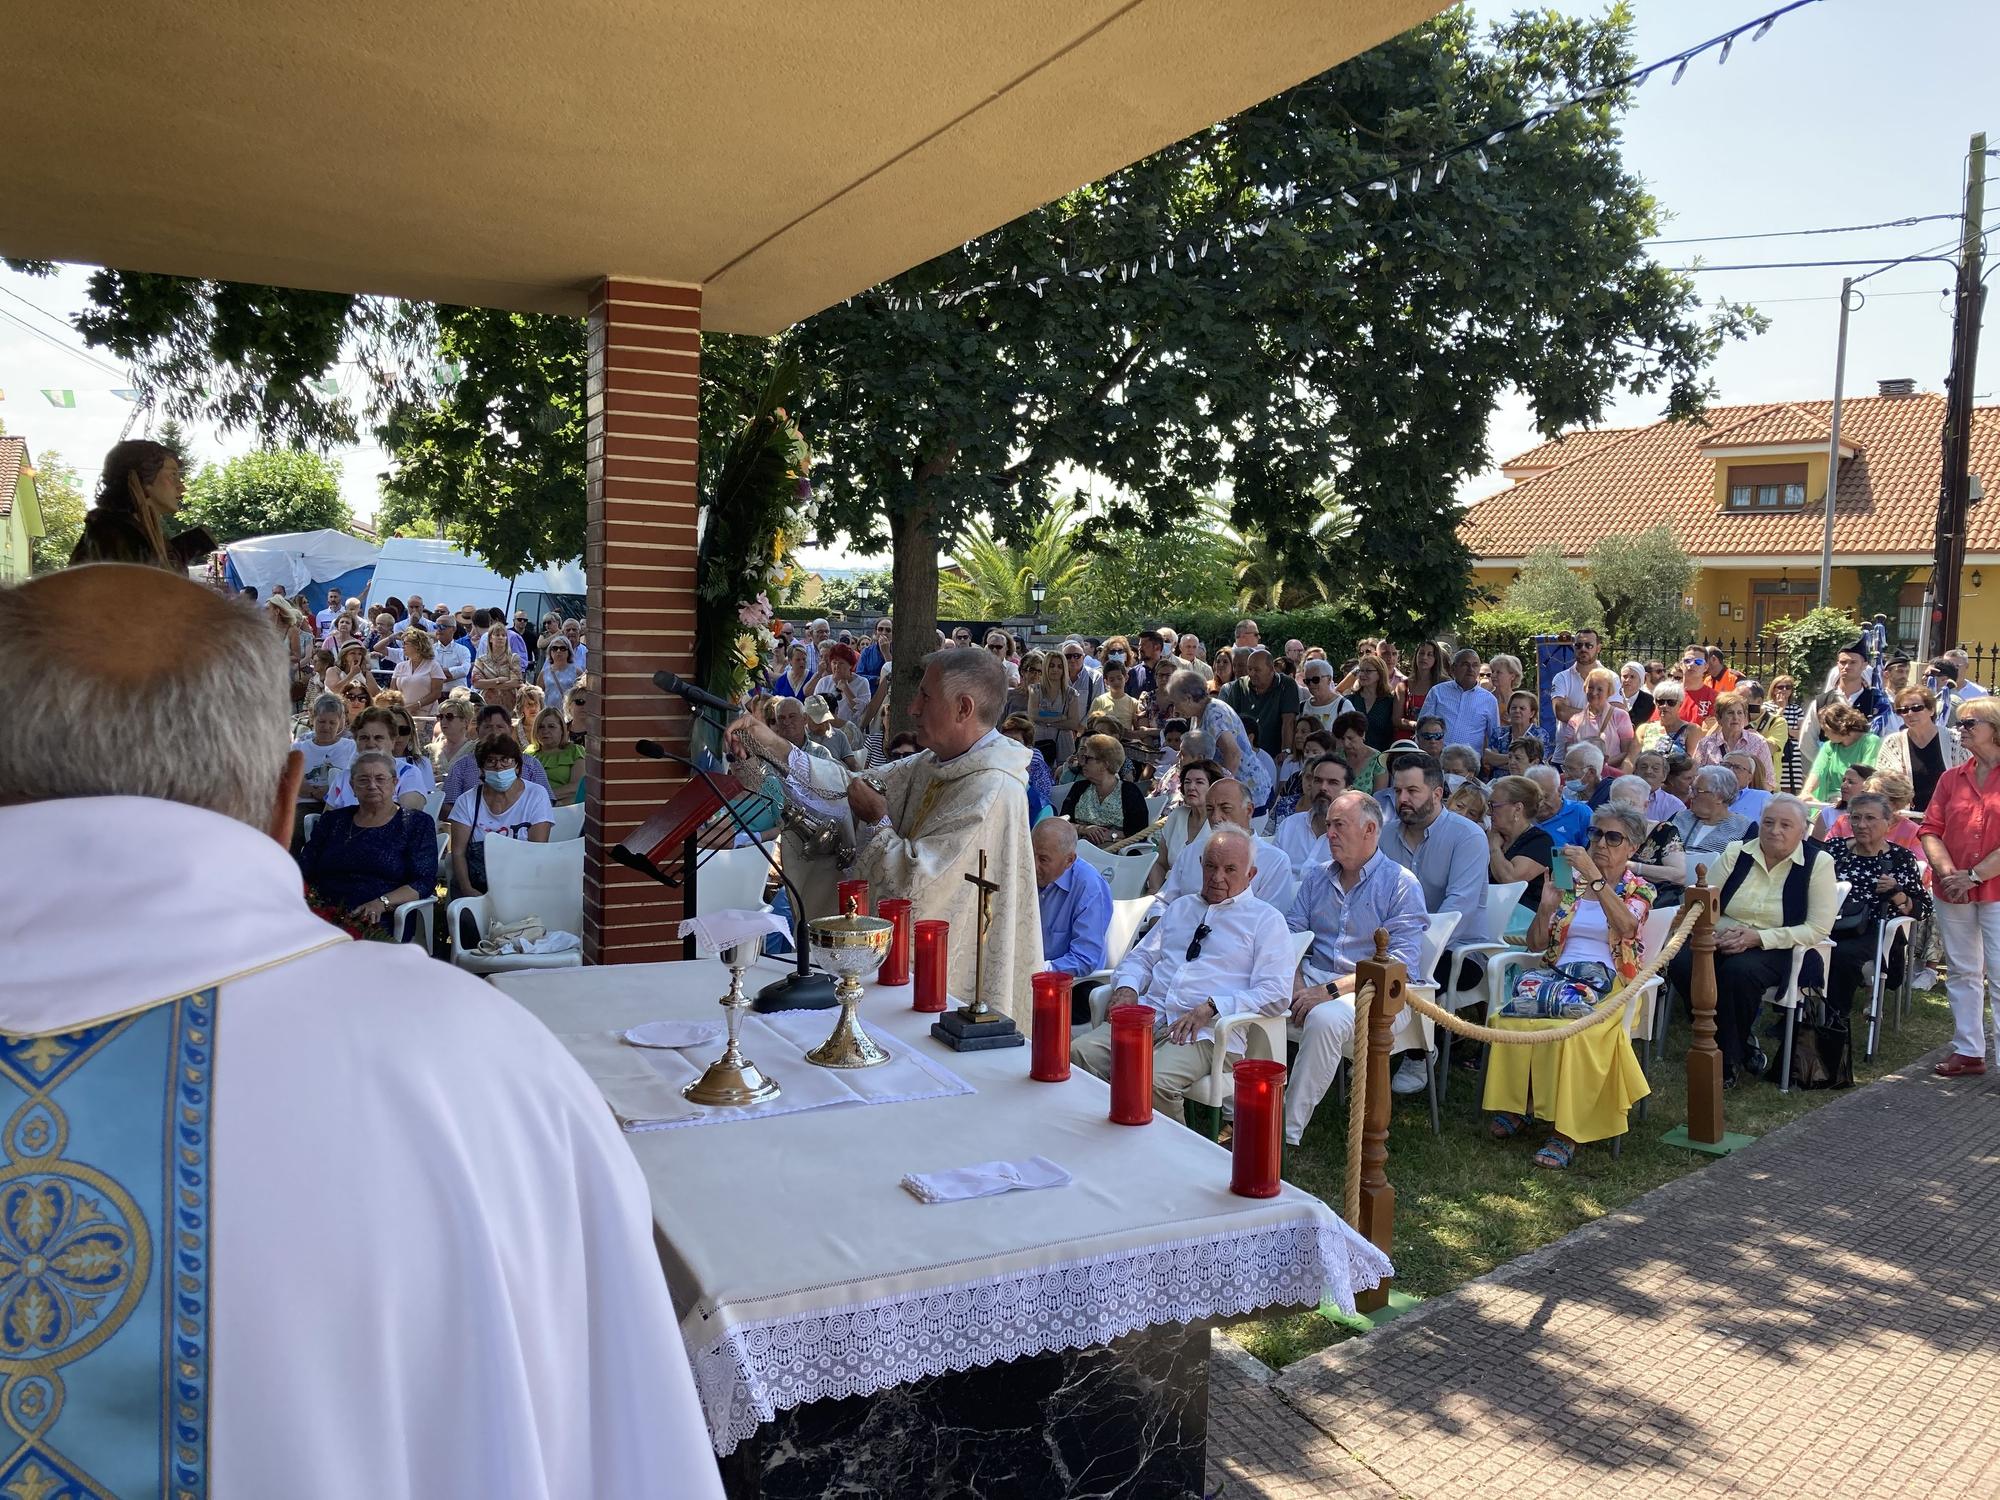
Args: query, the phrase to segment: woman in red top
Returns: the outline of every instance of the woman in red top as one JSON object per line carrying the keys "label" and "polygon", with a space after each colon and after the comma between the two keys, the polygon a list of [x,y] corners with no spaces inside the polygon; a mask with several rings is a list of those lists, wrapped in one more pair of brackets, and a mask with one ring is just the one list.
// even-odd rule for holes
{"label": "woman in red top", "polygon": [[1946,1078],[1986,1072],[1984,1008],[1990,1002],[2000,1029],[2000,699],[1988,697],[1960,703],[1955,727],[1970,758],[1943,773],[1934,790],[1919,832],[1934,882],[1935,908],[1948,964],[1947,991],[1955,1021],[1954,1052],[1933,1070]]}

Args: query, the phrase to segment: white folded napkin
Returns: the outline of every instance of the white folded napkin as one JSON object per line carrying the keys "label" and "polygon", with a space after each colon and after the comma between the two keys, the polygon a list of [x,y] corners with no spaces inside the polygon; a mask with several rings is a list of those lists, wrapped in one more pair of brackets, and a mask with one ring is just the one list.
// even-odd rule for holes
{"label": "white folded napkin", "polygon": [[705,951],[720,952],[734,945],[774,932],[790,935],[790,927],[785,917],[777,912],[745,909],[726,909],[684,919],[680,924],[679,935],[683,937],[693,934]]}
{"label": "white folded napkin", "polygon": [[720,1023],[661,1020],[630,1028],[621,1033],[623,1041],[632,1046],[675,1050],[705,1045],[721,1039],[723,1027]]}
{"label": "white folded napkin", "polygon": [[1073,1181],[1070,1173],[1047,1158],[1037,1155],[1023,1162],[993,1161],[946,1171],[906,1175],[900,1184],[921,1202],[932,1204],[999,1194],[1015,1190],[1028,1190],[1063,1186]]}

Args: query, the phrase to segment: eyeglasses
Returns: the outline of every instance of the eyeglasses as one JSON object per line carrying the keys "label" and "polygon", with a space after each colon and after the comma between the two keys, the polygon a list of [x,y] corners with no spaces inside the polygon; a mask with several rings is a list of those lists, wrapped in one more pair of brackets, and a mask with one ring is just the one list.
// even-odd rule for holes
{"label": "eyeglasses", "polygon": [[1916,702],[1898,707],[1897,711],[1901,716],[1907,717],[1914,714],[1928,714],[1932,711],[1928,706],[1920,702]]}
{"label": "eyeglasses", "polygon": [[1627,835],[1619,830],[1598,827],[1591,827],[1587,838],[1592,842],[1601,842],[1614,846],[1619,846],[1629,842]]}
{"label": "eyeglasses", "polygon": [[1199,958],[1203,941],[1211,934],[1211,928],[1207,923],[1198,925],[1187,948],[1185,957],[1188,962],[1193,962]]}
{"label": "eyeglasses", "polygon": [[1079,661],[1083,659],[1081,653],[1073,652],[1065,652],[1064,656],[1066,660]]}
{"label": "eyeglasses", "polygon": [[1439,732],[1432,732],[1428,733],[1419,733],[1418,739],[1424,741],[1442,741],[1445,737],[1443,733]]}

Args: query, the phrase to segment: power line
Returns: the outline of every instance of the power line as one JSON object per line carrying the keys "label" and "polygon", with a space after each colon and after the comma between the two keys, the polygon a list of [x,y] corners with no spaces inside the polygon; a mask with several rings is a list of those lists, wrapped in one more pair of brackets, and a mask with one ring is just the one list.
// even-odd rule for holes
{"label": "power line", "polygon": [[109,365],[45,333],[34,325],[4,309],[0,309],[0,319],[4,319],[18,327],[23,331],[52,347],[90,366],[101,373],[106,373],[122,381],[127,378],[126,372]]}
{"label": "power line", "polygon": [[1957,213],[1922,215],[1870,224],[1779,231],[1670,238],[1652,238],[1642,241],[1647,244],[1689,244],[1838,234],[1880,229],[1908,227],[1928,222],[1960,219]]}
{"label": "power line", "polygon": [[61,327],[66,334],[74,335],[76,331],[67,319],[42,307],[36,303],[5,286],[0,286],[0,294],[4,294]]}
{"label": "power line", "polygon": [[1860,266],[1890,267],[1924,259],[1922,254],[1892,259],[1855,259],[1712,265],[1699,264],[1665,268],[1676,273],[1733,272],[1778,269],[1834,268]]}

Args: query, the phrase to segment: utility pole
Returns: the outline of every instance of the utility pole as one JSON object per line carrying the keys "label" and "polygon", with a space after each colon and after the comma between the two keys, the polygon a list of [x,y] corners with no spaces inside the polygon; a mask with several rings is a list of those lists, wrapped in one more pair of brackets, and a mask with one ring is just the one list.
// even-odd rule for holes
{"label": "utility pole", "polygon": [[1969,501],[1969,452],[1977,351],[1984,296],[1981,280],[1981,221],[1984,209],[1986,135],[1982,132],[1971,137],[1966,174],[1965,205],[1954,312],[1951,366],[1946,385],[1946,412],[1941,437],[1941,480],[1933,571],[1933,651],[1943,651],[1958,643],[1961,583],[1965,551],[1966,512]]}
{"label": "utility pole", "polygon": [[1830,426],[1829,452],[1818,597],[1818,607],[1827,608],[1830,603],[1835,511],[1840,459],[1840,433],[1842,414],[1845,364],[1851,308],[1853,279],[1844,277],[1841,288],[1835,377]]}

